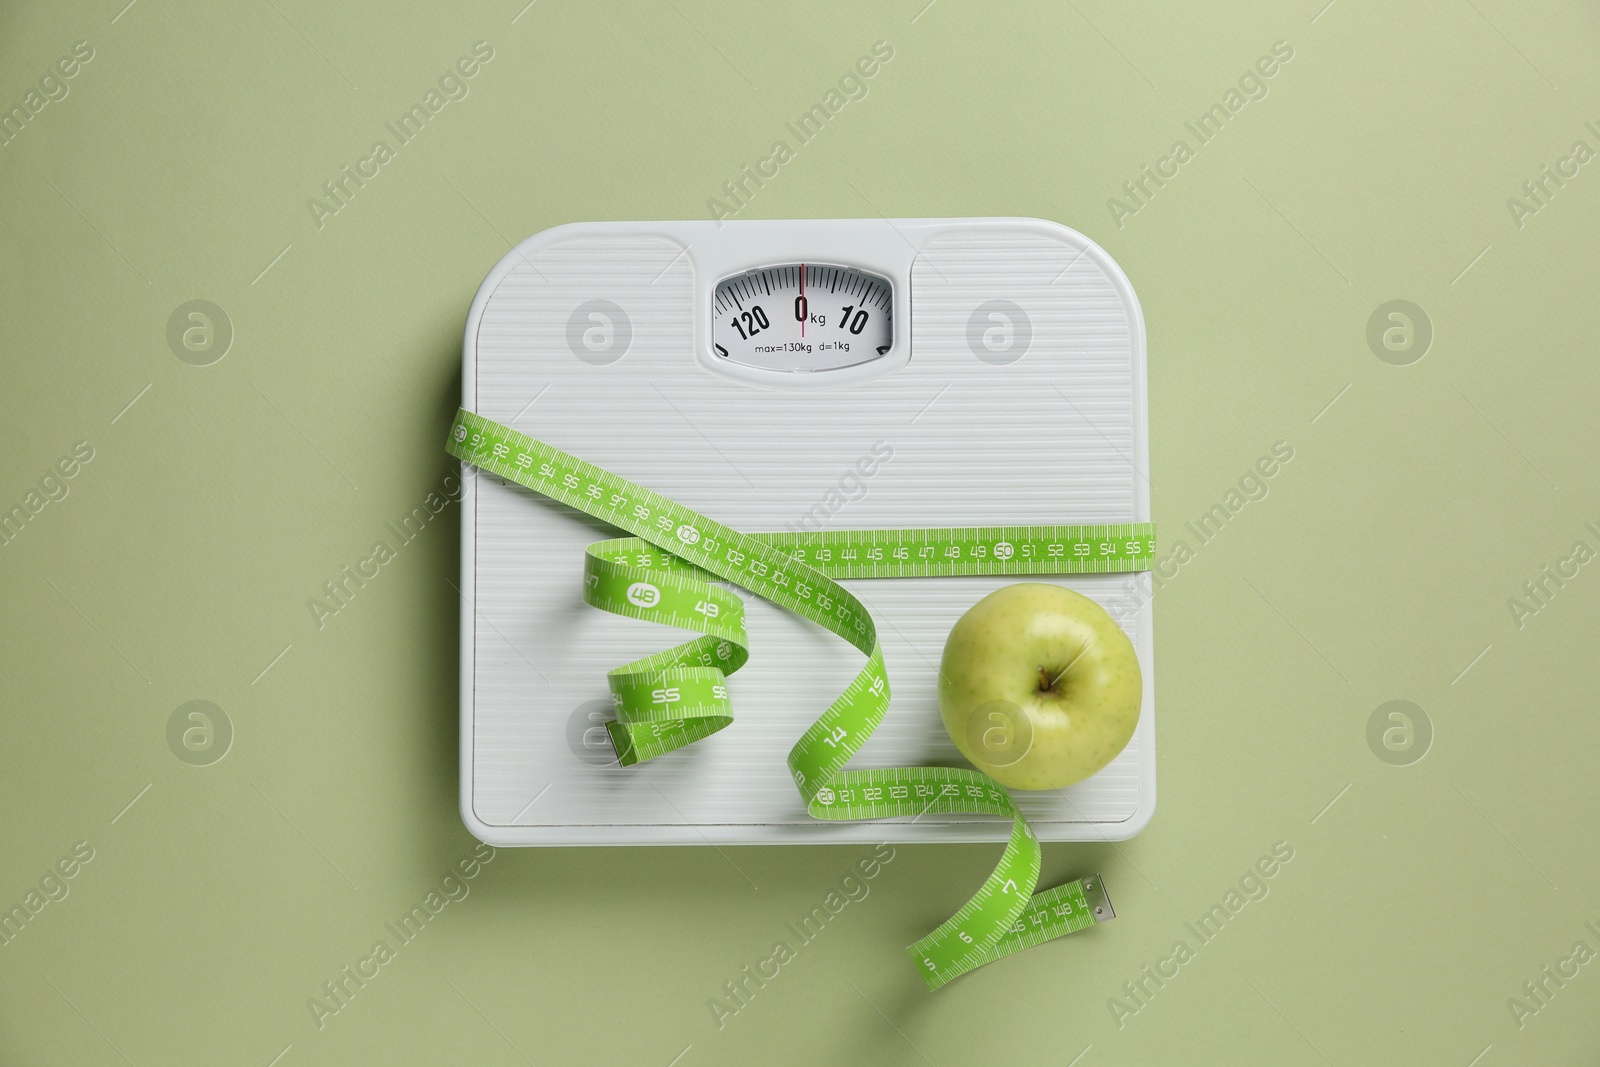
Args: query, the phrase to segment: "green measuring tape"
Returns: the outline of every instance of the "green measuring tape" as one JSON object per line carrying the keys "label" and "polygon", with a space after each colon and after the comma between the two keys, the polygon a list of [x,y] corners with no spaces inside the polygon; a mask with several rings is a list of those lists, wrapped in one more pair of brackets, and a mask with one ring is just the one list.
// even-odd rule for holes
{"label": "green measuring tape", "polygon": [[834,578],[1113,572],[1148,570],[1155,549],[1152,524],[743,534],[581,459],[463,409],[458,411],[446,446],[451,455],[635,535],[588,546],[582,586],[586,603],[626,616],[697,631],[696,639],[613,669],[608,677],[617,719],[606,725],[622,765],[637,764],[706,737],[733,721],[726,679],[749,659],[742,600],[710,582],[723,579],[826,627],[862,652],[868,661],[844,691],[795,743],[786,762],[810,815],[823,820],[852,820],[960,813],[1011,817],[1013,830],[998,865],[972,898],[951,918],[908,948],[930,990],[992,960],[1115,917],[1099,877],[1085,878],[1035,894],[1042,852],[1033,831],[1005,789],[980,771],[945,767],[843,769],[881,722],[889,706],[889,685],[874,622],[862,603]]}

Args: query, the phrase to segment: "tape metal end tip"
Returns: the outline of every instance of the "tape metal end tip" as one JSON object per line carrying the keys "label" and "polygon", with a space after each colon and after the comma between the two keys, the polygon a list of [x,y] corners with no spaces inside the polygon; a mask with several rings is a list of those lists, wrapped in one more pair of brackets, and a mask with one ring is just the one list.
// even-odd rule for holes
{"label": "tape metal end tip", "polygon": [[1116,913],[1105,888],[1102,876],[1098,873],[1085,880],[1085,899],[1098,924],[1116,918]]}

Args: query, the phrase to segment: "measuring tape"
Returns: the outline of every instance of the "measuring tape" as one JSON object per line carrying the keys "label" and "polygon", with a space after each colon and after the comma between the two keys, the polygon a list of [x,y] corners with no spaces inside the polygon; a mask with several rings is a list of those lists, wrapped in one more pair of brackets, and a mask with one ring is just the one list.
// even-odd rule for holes
{"label": "measuring tape", "polygon": [[943,767],[843,770],[885,717],[889,703],[889,683],[874,622],[862,603],[833,578],[1112,572],[1148,570],[1154,553],[1153,524],[743,534],[585,461],[464,409],[458,411],[446,445],[451,455],[635,535],[589,545],[585,558],[583,591],[587,603],[618,614],[700,632],[696,639],[611,670],[608,679],[617,718],[606,725],[622,765],[637,764],[711,735],[733,721],[725,678],[749,659],[742,600],[710,582],[724,579],[827,628],[860,650],[868,660],[846,689],[802,735],[788,754],[788,768],[811,816],[826,820],[851,820],[961,813],[1010,817],[1013,830],[998,865],[977,892],[954,916],[908,948],[930,990],[995,959],[1115,917],[1098,875],[1034,894],[1041,863],[1041,845],[1005,788],[977,770]]}

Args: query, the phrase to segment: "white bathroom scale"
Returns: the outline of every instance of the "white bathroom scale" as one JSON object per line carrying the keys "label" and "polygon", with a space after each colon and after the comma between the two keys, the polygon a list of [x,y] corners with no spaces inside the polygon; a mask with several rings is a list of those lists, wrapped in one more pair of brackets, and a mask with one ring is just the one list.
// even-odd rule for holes
{"label": "white bathroom scale", "polygon": [[[1036,218],[579,223],[531,236],[494,266],[473,300],[464,335],[463,406],[638,483],[740,532],[1149,523],[1145,332],[1131,283],[1103,249],[1072,229]],[[469,830],[490,845],[741,844],[1007,840],[1010,820],[964,815],[831,823],[809,817],[784,761],[791,746],[861,670],[862,654],[827,630],[744,591],[750,661],[728,680],[735,721],[717,734],[641,765],[618,767],[603,723],[612,716],[606,671],[694,636],[592,608],[582,598],[584,547],[619,532],[571,508],[483,472],[468,478],[462,502],[461,811]],[[991,591],[1020,580],[1059,583],[1098,601],[1130,635],[1144,675],[1141,720],[1127,748],[1097,775],[1063,790],[1013,793],[1041,840],[1124,840],[1145,827],[1156,803],[1152,604],[1139,574],[842,579],[876,620],[893,696],[887,717],[850,766],[966,765],[942,728],[935,677],[945,637],[963,612]]]}

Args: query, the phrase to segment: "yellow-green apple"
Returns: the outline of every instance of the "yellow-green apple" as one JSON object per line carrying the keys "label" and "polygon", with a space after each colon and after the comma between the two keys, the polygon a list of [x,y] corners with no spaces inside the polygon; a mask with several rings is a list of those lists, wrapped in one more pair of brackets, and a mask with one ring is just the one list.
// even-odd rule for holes
{"label": "yellow-green apple", "polygon": [[1035,790],[1057,788],[1083,780],[1106,766],[1128,744],[1138,722],[1142,695],[1142,675],[1132,644],[1118,624],[1095,602],[1064,587],[1043,583],[1021,583],[1004,587],[983,598],[960,618],[946,641],[937,686],[942,720],[954,743],[976,766],[1010,788]]}

